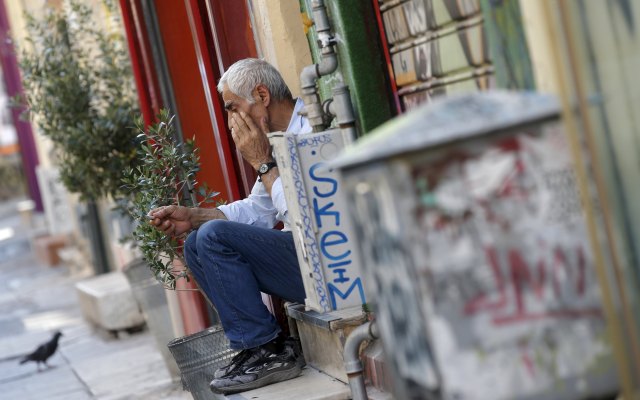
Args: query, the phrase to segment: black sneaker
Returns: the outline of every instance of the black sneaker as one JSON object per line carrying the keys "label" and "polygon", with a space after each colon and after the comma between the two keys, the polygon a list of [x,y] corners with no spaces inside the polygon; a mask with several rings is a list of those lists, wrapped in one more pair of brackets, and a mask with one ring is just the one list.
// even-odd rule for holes
{"label": "black sneaker", "polygon": [[239,361],[242,357],[242,362],[237,361],[230,364],[229,368],[224,367],[215,372],[223,373],[222,369],[230,371],[223,376],[214,378],[210,385],[211,390],[216,393],[229,394],[250,390],[297,377],[301,373],[302,368],[291,346],[268,344],[253,349],[245,350],[246,354],[238,358]]}
{"label": "black sneaker", "polygon": [[295,337],[289,337],[284,340],[284,346],[291,347],[297,360],[298,364],[302,367],[306,366],[306,362],[303,353],[301,343],[299,339]]}
{"label": "black sneaker", "polygon": [[241,351],[231,358],[230,362],[226,365],[217,369],[214,373],[214,379],[217,379],[229,374],[235,370],[240,366],[244,364],[244,363],[252,354],[254,349],[246,349]]}
{"label": "black sneaker", "polygon": [[[214,373],[214,379],[217,379],[229,374],[245,363],[246,360],[250,357],[255,349],[248,349],[242,350],[232,357],[228,364],[217,369]],[[288,337],[283,340],[280,336],[268,345],[269,346],[288,346],[292,348],[297,361],[302,367],[306,366],[306,363],[302,353],[302,347],[299,339],[294,337]],[[277,351],[277,347],[273,350]]]}

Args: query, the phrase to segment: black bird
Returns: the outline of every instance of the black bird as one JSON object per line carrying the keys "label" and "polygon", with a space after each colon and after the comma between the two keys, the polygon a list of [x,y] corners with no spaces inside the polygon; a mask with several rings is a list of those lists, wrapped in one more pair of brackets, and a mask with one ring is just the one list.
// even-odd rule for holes
{"label": "black bird", "polygon": [[55,352],[57,350],[59,338],[63,335],[58,331],[54,333],[54,337],[47,342],[40,345],[36,350],[29,354],[24,356],[21,360],[19,364],[23,364],[29,361],[33,361],[37,363],[38,371],[40,371],[40,363],[44,363],[48,367],[47,361]]}

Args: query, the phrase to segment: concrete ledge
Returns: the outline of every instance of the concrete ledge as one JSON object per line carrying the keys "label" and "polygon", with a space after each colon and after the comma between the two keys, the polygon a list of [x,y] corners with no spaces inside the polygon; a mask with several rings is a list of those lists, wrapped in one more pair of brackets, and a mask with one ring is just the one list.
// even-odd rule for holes
{"label": "concrete ledge", "polygon": [[145,320],[134,298],[130,284],[122,272],[112,272],[107,274],[91,278],[80,282],[75,285],[81,310],[85,318],[89,321],[107,330],[116,331],[139,326],[143,324]]}
{"label": "concrete ledge", "polygon": [[296,326],[307,364],[341,381],[346,383],[348,378],[344,367],[343,352],[345,340],[352,331],[366,321],[366,316],[360,306],[324,313],[320,313],[313,311],[305,311],[303,305],[295,304],[287,307],[287,314],[296,321]]}
{"label": "concrete ledge", "polygon": [[292,304],[287,307],[287,314],[293,319],[314,325],[324,329],[331,330],[339,329],[345,325],[358,326],[366,321],[366,316],[360,306],[343,309],[325,313],[321,313],[311,310],[305,310],[305,306],[300,304]]}

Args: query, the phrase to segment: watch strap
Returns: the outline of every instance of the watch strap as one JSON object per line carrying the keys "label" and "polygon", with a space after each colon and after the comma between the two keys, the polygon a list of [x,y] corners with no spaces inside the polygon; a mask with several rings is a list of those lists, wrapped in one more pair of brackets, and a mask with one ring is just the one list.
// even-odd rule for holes
{"label": "watch strap", "polygon": [[[261,165],[258,171],[258,181],[262,182],[261,177],[262,175],[268,173],[272,168],[277,167],[277,163],[275,162],[269,162]],[[264,172],[259,172],[262,170],[264,170]],[[266,165],[266,170],[265,168]]]}

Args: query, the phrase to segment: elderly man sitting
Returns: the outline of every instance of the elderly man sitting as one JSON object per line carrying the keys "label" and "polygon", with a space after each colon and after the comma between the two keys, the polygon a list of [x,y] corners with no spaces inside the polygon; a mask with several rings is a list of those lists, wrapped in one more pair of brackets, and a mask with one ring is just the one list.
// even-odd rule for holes
{"label": "elderly man sitting", "polygon": [[[298,376],[301,371],[301,365],[292,346],[285,344],[279,325],[262,301],[260,291],[294,302],[304,302],[305,294],[293,239],[289,226],[287,207],[277,166],[273,159],[266,133],[273,131],[304,133],[311,131],[308,121],[297,113],[303,108],[303,101],[293,99],[290,91],[278,71],[264,60],[246,59],[235,63],[224,73],[218,85],[224,101],[233,140],[244,158],[259,174],[249,197],[214,209],[181,207],[173,205],[150,210],[151,224],[169,235],[181,235],[193,229],[185,243],[184,252],[187,264],[202,289],[215,305],[232,348],[241,350],[230,364],[217,370],[210,386],[213,391],[226,394],[252,389]],[[272,229],[278,220],[284,223],[283,231]]]}

